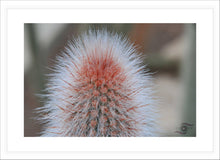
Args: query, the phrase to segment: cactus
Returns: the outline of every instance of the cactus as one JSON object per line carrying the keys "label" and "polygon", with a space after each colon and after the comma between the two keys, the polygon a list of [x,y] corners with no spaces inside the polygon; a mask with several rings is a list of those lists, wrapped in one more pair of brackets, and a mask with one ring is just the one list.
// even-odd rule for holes
{"label": "cactus", "polygon": [[157,136],[156,114],[155,99],[152,93],[152,78],[150,73],[144,71],[145,66],[142,65],[141,57],[138,53],[135,47],[127,38],[115,33],[111,33],[105,30],[95,31],[90,30],[78,38],[71,40],[66,47],[61,56],[57,57],[57,64],[53,68],[53,73],[49,75],[49,80],[46,91],[46,95],[47,101],[44,106],[39,108],[41,114],[40,121],[45,124],[42,132],[42,136],[77,136],[98,137],[102,136],[107,137]]}

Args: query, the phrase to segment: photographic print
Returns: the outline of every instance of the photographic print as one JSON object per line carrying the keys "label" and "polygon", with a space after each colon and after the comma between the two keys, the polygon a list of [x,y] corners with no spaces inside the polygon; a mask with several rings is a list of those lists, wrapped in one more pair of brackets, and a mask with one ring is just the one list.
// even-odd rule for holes
{"label": "photographic print", "polygon": [[1,64],[1,117],[1,159],[95,159],[116,159],[120,158],[129,159],[174,159],[183,158],[212,159],[219,158],[219,83],[219,13],[219,2],[214,0],[182,1],[58,1],[1,1]]}
{"label": "photographic print", "polygon": [[196,137],[196,24],[192,23],[132,23],[122,24],[118,23],[104,24],[66,24],[24,23],[24,136],[27,137],[181,137]]}

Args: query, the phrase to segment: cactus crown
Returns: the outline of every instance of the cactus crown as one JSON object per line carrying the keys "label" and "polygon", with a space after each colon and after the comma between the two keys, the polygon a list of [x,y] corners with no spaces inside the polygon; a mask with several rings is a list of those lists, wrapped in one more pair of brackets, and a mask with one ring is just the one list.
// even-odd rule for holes
{"label": "cactus crown", "polygon": [[44,106],[39,108],[43,115],[40,119],[44,124],[43,136],[121,136],[155,136],[156,132],[154,100],[152,96],[152,79],[149,73],[144,72],[144,66],[141,65],[142,61],[133,44],[128,41],[128,39],[117,34],[108,32],[106,30],[94,31],[91,30],[76,39],[70,41],[60,57],[57,58],[57,65],[53,68],[54,73],[50,74],[49,82],[47,86],[47,101]]}

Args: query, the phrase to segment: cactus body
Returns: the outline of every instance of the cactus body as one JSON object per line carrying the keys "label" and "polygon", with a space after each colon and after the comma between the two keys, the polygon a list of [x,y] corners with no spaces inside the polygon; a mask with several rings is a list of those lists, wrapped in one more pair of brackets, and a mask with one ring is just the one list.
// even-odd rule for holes
{"label": "cactus body", "polygon": [[134,136],[156,136],[155,112],[154,101],[152,95],[152,79],[149,73],[144,72],[144,66],[141,66],[141,60],[134,46],[125,38],[117,34],[113,34],[104,30],[102,31],[90,31],[77,39],[70,41],[62,55],[57,60],[57,64],[54,68],[54,73],[50,75],[49,82],[47,88],[47,101],[44,107],[39,108],[43,114],[41,120],[45,125],[41,136],[108,136],[113,137],[117,136],[121,137]]}

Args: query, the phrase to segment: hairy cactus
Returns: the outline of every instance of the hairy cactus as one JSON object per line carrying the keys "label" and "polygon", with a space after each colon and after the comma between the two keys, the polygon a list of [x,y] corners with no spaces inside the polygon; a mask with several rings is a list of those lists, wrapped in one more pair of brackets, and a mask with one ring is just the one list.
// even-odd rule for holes
{"label": "hairy cactus", "polygon": [[62,55],[57,58],[57,64],[53,69],[54,73],[49,75],[50,76],[46,91],[48,92],[47,96],[47,101],[44,106],[39,108],[42,116],[40,118],[41,122],[44,123],[44,129],[41,136],[101,136],[110,137],[145,136],[157,136],[157,126],[155,123],[156,114],[155,112],[154,99],[152,95],[152,79],[149,73],[144,70],[140,56],[134,46],[128,40],[128,39],[117,34],[103,30],[101,31],[89,31],[78,38],[69,42]]}

